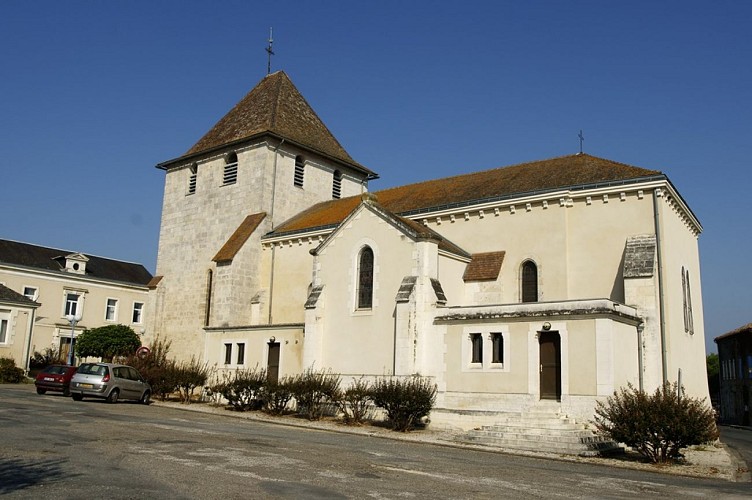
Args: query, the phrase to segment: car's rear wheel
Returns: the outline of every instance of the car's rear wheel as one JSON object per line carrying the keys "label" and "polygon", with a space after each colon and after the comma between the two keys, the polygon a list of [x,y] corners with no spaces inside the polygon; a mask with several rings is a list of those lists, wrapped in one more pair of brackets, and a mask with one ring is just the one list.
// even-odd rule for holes
{"label": "car's rear wheel", "polygon": [[72,395],[72,399],[75,401],[81,401],[83,400],[83,396],[84,395],[75,393],[73,394]]}
{"label": "car's rear wheel", "polygon": [[140,400],[141,403],[146,405],[150,404],[151,393],[148,389],[147,391],[145,391]]}
{"label": "car's rear wheel", "polygon": [[41,388],[37,388],[36,390],[37,394],[42,395],[44,395],[46,393],[46,389]]}
{"label": "car's rear wheel", "polygon": [[119,390],[115,389],[111,391],[106,400],[109,403],[113,404],[117,402],[119,397]]}

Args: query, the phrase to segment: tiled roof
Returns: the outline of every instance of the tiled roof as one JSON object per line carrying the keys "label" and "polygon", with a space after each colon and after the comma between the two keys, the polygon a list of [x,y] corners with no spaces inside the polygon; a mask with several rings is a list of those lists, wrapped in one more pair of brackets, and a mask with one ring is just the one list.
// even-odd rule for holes
{"label": "tiled roof", "polygon": [[192,147],[187,151],[184,157],[212,150],[219,147],[267,133],[272,134],[344,163],[358,170],[373,175],[374,173],[351,158],[317,115],[284,72],[281,71],[268,75],[222,118]]}
{"label": "tiled roof", "polygon": [[0,285],[0,302],[8,302],[17,304],[23,306],[32,307],[36,307],[40,305],[36,302],[30,299],[25,296],[14,291],[1,284]]}
{"label": "tiled roof", "polygon": [[[24,243],[7,240],[0,240],[0,263],[26,267],[49,271],[64,272],[65,261],[64,257],[78,252],[50,248]],[[89,259],[86,265],[86,277],[103,279],[141,285],[146,285],[152,279],[152,275],[140,264],[119,261],[87,254],[83,254]],[[70,274],[74,278],[80,275]]]}
{"label": "tiled roof", "polygon": [[216,262],[231,262],[235,256],[266,216],[266,212],[261,213],[253,214],[246,217],[224,245],[217,253],[212,260]]}
{"label": "tiled roof", "polygon": [[496,252],[478,253],[472,255],[472,261],[467,265],[463,277],[464,282],[473,281],[486,281],[495,280],[498,278],[505,254],[504,250]]}
{"label": "tiled roof", "polygon": [[[542,192],[571,187],[608,183],[619,183],[634,179],[664,175],[658,171],[640,168],[584,154],[577,154],[434,180],[382,190],[375,193],[380,205],[397,214],[404,215],[449,206],[456,206],[484,200],[490,200],[528,193]],[[360,196],[338,199],[318,204],[290,219],[276,228],[274,234],[307,230],[335,225],[342,221],[360,203]]]}
{"label": "tiled roof", "polygon": [[732,331],[719,336],[714,339],[715,342],[730,337],[744,333],[752,333],[752,322],[736,329]]}
{"label": "tiled roof", "polygon": [[156,289],[159,284],[163,278],[163,276],[159,275],[155,276],[153,276],[153,278],[147,283],[147,287],[150,289]]}

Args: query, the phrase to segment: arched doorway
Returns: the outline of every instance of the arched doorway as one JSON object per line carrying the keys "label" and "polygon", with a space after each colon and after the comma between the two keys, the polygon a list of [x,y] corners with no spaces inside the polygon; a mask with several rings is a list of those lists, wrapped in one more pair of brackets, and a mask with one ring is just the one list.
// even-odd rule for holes
{"label": "arched doorway", "polygon": [[540,399],[561,401],[561,338],[558,332],[552,331],[544,331],[539,334],[540,385]]}

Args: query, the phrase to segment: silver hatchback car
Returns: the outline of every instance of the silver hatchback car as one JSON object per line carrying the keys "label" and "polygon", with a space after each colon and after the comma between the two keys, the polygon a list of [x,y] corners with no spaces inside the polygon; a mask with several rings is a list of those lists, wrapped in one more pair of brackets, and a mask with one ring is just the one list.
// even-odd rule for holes
{"label": "silver hatchback car", "polygon": [[151,388],[135,368],[124,365],[109,363],[82,363],[70,382],[70,395],[76,401],[80,401],[85,397],[104,398],[109,403],[115,403],[120,399],[126,399],[137,400],[144,404],[149,404],[151,397]]}

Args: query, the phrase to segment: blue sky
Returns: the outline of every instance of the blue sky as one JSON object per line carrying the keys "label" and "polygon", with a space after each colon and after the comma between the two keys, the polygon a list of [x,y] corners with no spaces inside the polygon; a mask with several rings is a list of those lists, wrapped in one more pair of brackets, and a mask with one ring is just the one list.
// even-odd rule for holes
{"label": "blue sky", "polygon": [[183,154],[266,74],[266,41],[270,25],[274,27],[273,70],[284,70],[353,158],[382,175],[371,190],[439,177],[575,153],[579,150],[578,130],[584,130],[586,153],[667,173],[705,227],[700,242],[707,346],[714,351],[713,337],[752,321],[751,219],[748,195],[752,182],[752,63],[752,2],[636,1],[340,2],[182,1],[108,1],[8,1],[0,3],[0,133],[3,139],[2,193],[6,216],[0,219],[0,237],[142,263],[151,271],[155,270],[164,173],[153,166]]}

